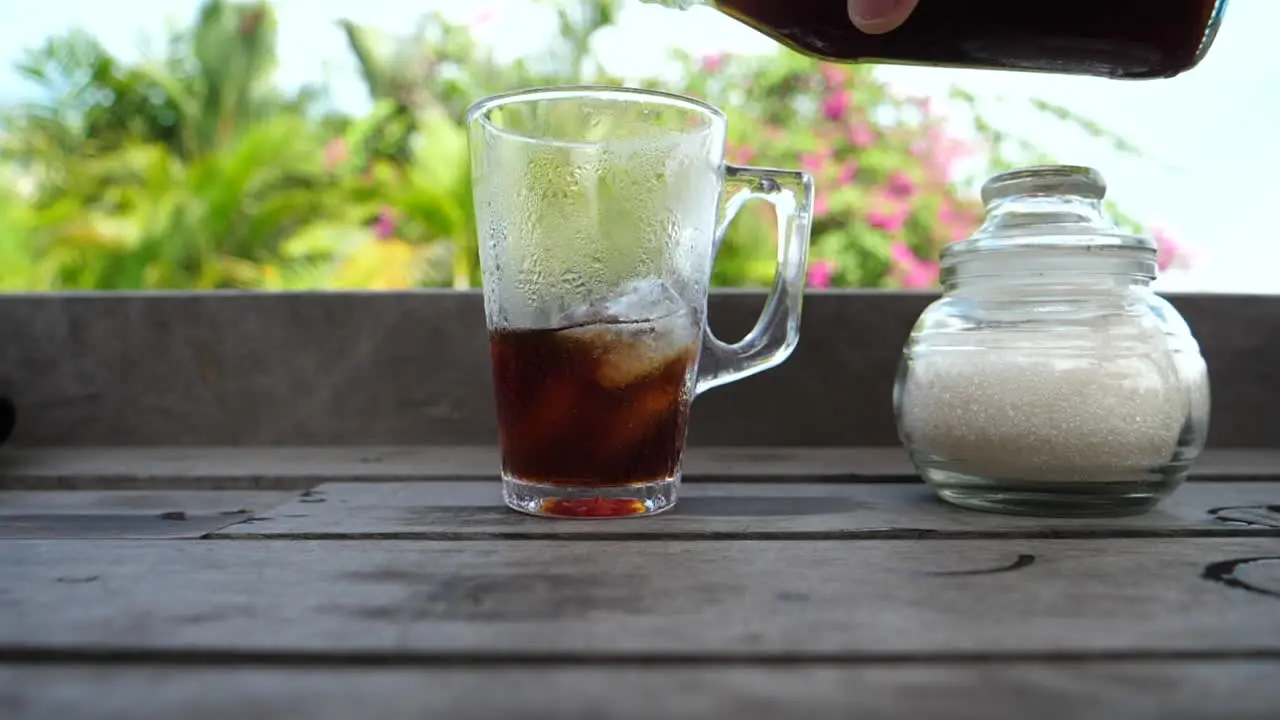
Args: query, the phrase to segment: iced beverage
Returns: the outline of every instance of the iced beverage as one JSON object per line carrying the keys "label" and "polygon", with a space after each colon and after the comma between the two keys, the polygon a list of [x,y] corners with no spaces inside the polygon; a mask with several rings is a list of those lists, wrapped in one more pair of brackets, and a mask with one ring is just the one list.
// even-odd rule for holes
{"label": "iced beverage", "polygon": [[[814,194],[812,177],[798,171],[728,165],[724,161],[725,115],[697,100],[650,90],[588,86],[542,88],[491,96],[470,107],[467,114],[475,218],[498,420],[503,500],[510,508],[537,516],[598,518],[653,515],[674,507],[678,499],[689,410],[693,396],[778,365],[797,344]],[[732,345],[719,340],[704,323],[712,268],[724,229],[745,203],[758,201],[773,205],[777,222],[778,270],[759,320],[746,336]]]}
{"label": "iced beverage", "polygon": [[491,331],[490,341],[504,475],[522,482],[547,485],[621,486],[665,480],[679,475],[698,348],[699,328],[694,314],[686,312],[655,320],[598,322],[554,329],[503,329]]}

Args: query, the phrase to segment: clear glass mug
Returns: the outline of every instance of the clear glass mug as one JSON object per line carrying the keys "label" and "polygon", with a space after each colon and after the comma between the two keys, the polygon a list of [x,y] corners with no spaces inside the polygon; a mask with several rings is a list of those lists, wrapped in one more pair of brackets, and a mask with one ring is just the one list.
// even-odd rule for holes
{"label": "clear glass mug", "polygon": [[[726,119],[718,109],[693,99],[648,90],[602,87],[557,87],[508,93],[480,100],[467,113],[479,250],[497,408],[505,502],[514,509],[543,516],[604,517],[647,515],[671,508],[677,501],[689,408],[696,394],[779,365],[790,355],[798,340],[813,198],[813,178],[799,171],[739,167],[724,164]],[[773,204],[778,222],[778,270],[762,314],[752,331],[737,344],[722,343],[707,329],[705,312],[713,258],[731,219],[752,198]]]}

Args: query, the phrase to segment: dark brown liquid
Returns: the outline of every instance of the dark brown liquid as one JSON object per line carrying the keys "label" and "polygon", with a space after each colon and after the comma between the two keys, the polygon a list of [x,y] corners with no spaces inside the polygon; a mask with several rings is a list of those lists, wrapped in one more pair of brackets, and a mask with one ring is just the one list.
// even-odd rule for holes
{"label": "dark brown liquid", "polygon": [[1124,78],[1172,77],[1196,65],[1216,8],[1227,0],[1077,0],[1053,2],[1030,0],[922,0],[903,26],[885,34],[867,35],[851,26],[845,0],[717,0],[716,7],[798,51],[835,62],[874,61],[928,65],[1030,70]]}
{"label": "dark brown liquid", "polygon": [[[492,361],[504,472],[520,480],[531,483],[614,486],[665,479],[678,473],[684,445],[690,399],[691,378],[698,346],[688,341],[674,347],[655,341],[654,324],[593,325],[559,330],[501,330],[490,333]],[[663,323],[690,323],[689,317],[681,316]],[[680,336],[693,337],[692,331]]]}

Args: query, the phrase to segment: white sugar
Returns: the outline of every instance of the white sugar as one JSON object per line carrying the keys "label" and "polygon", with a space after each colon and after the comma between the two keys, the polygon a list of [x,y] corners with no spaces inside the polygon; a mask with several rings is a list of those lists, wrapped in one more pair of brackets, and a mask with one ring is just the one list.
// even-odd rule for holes
{"label": "white sugar", "polygon": [[909,445],[917,452],[943,460],[949,469],[985,478],[1024,481],[1101,481],[1125,479],[1163,466],[1173,458],[1189,410],[1190,394],[1178,371],[1176,357],[1161,340],[1153,338],[1148,353],[1130,344],[1113,352],[1088,355],[1022,347],[976,349],[932,347],[913,354],[909,380],[903,388],[900,409],[902,424]]}

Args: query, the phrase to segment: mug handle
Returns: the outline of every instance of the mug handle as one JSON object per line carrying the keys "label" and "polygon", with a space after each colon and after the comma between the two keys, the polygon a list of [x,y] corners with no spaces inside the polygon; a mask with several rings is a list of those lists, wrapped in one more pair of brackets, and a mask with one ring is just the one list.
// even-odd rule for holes
{"label": "mug handle", "polygon": [[725,184],[738,184],[740,189],[726,202],[713,244],[713,261],[731,223],[741,208],[750,200],[761,199],[774,205],[777,221],[777,271],[763,311],[752,330],[739,342],[729,345],[715,337],[707,323],[703,322],[703,334],[695,395],[775,367],[787,359],[798,343],[802,300],[806,276],[814,192],[813,178],[806,172],[725,165]]}

